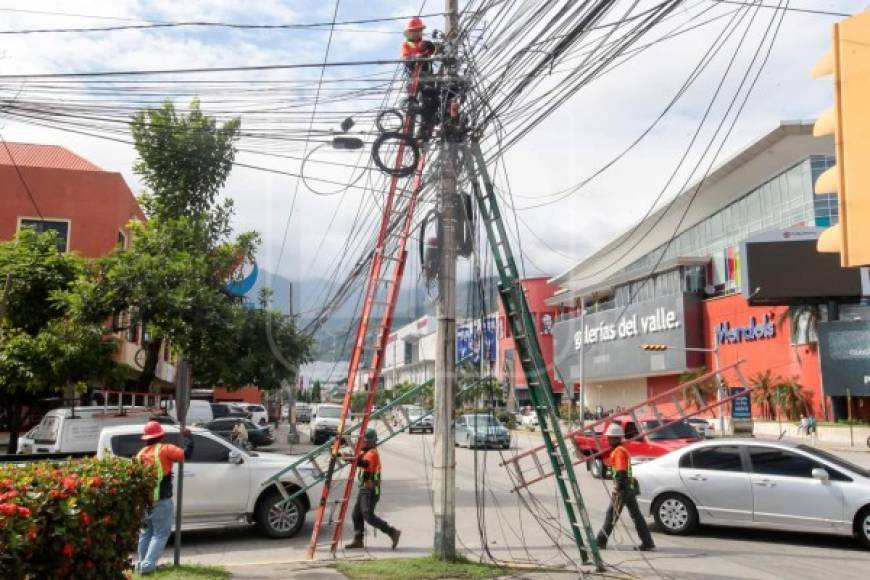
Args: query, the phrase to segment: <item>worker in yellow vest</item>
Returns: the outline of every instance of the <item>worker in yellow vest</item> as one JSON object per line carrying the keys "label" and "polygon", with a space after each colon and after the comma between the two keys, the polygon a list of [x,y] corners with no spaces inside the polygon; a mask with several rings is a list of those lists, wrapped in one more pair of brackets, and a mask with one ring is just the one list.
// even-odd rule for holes
{"label": "worker in yellow vest", "polygon": [[144,519],[139,538],[137,571],[142,575],[146,575],[154,571],[166,545],[171,531],[173,508],[172,494],[173,490],[173,478],[172,467],[174,463],[181,463],[192,456],[194,445],[190,430],[185,428],[182,433],[184,450],[172,444],[163,443],[165,432],[163,426],[158,421],[149,421],[144,428],[142,438],[147,444],[136,456],[136,460],[146,465],[153,465],[157,472],[157,482],[153,492],[152,505]]}
{"label": "worker in yellow vest", "polygon": [[392,549],[396,549],[401,532],[376,515],[375,508],[380,498],[381,466],[379,454],[376,447],[377,443],[377,433],[374,429],[370,428],[365,431],[363,446],[357,462],[358,469],[359,487],[358,496],[352,514],[355,535],[353,541],[345,546],[346,549],[359,549],[364,547],[364,524],[367,523],[386,534],[391,539]]}
{"label": "worker in yellow vest", "polygon": [[641,545],[635,549],[643,551],[655,550],[655,546],[645,519],[637,503],[637,488],[631,473],[631,454],[622,444],[625,433],[619,424],[611,423],[605,433],[610,449],[611,469],[613,473],[614,488],[603,526],[597,537],[597,544],[600,549],[605,549],[611,532],[619,517],[623,507],[627,507],[641,541]]}

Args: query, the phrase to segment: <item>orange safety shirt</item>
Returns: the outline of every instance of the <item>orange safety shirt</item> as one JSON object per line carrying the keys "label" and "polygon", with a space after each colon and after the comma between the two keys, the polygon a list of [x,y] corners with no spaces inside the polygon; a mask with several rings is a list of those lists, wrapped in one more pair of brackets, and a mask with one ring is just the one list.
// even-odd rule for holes
{"label": "orange safety shirt", "polygon": [[406,59],[431,56],[432,52],[432,47],[431,43],[422,40],[415,42],[407,40],[402,44],[401,53],[401,58]]}
{"label": "orange safety shirt", "polygon": [[[162,468],[162,473],[167,474],[171,473],[172,465],[175,462],[183,462],[185,458],[184,450],[172,444],[160,444],[159,449],[159,457]],[[154,451],[158,445],[148,445],[140,451],[137,457],[142,464],[150,465],[154,465]]]}
{"label": "orange safety shirt", "polygon": [[376,448],[372,448],[363,452],[358,463],[360,469],[359,474],[359,480],[361,484],[366,484],[371,481],[371,488],[375,490],[376,495],[379,494],[380,487],[381,469],[379,454]]}
{"label": "orange safety shirt", "polygon": [[629,471],[631,464],[631,456],[629,451],[620,445],[613,449],[610,454],[610,458],[612,467],[615,472],[620,471]]}

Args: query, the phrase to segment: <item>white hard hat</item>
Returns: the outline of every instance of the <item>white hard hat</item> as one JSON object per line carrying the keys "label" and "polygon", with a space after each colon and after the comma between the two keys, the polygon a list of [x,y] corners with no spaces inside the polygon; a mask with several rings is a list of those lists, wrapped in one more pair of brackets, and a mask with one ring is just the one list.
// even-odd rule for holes
{"label": "white hard hat", "polygon": [[605,433],[605,437],[624,437],[624,432],[621,426],[615,423],[611,423],[608,427]]}

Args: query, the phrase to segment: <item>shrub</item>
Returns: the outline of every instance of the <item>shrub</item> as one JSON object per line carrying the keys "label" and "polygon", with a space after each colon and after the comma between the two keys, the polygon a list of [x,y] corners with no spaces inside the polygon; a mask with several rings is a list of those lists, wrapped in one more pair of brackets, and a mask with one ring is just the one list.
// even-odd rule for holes
{"label": "shrub", "polygon": [[155,482],[154,469],[120,458],[89,458],[61,463],[39,462],[24,466],[0,465],[0,579],[31,579],[71,577],[108,579],[121,578],[131,566],[141,520],[149,505]]}

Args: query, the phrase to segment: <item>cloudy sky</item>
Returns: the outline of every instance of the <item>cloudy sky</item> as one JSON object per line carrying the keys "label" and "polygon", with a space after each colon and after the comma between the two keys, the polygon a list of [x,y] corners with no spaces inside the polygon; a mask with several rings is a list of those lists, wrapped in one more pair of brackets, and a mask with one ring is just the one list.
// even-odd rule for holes
{"label": "cloudy sky", "polygon": [[[550,194],[580,182],[628,145],[665,107],[728,19],[723,18],[659,44],[576,93],[569,101],[506,155],[505,166],[521,221],[519,226],[529,273],[559,273],[641,217],[663,187],[697,126],[727,66],[730,50],[727,46],[645,141],[613,167],[570,196],[553,203]],[[0,76],[45,73],[234,66],[321,62],[324,56],[329,29],[263,31],[198,28],[175,28],[91,33],[0,35]],[[334,196],[316,196],[293,177],[236,167],[225,191],[237,201],[237,228],[261,231],[263,242],[259,258],[262,266],[290,278],[323,275],[342,253],[347,233],[364,200],[361,189]],[[98,27],[149,22],[203,20],[242,23],[305,23],[331,21],[335,3],[328,0],[259,0],[255,1],[203,0],[30,1],[25,3],[0,0],[1,30],[72,27]],[[787,14],[761,77],[722,151],[721,160],[786,119],[811,119],[830,103],[830,83],[810,80],[808,70],[829,45],[830,25],[837,17],[792,11]],[[27,124],[4,116],[0,121],[3,139],[63,145],[106,169],[121,172],[135,193],[142,189],[131,169],[136,154],[129,145]],[[394,59],[398,52],[403,22],[386,22],[344,27],[334,33],[329,60]],[[338,21],[412,14],[420,10],[420,1],[346,0],[339,3]],[[865,9],[868,0],[792,0],[790,7],[851,13]],[[706,9],[708,18],[735,9],[735,5],[714,5],[713,0],[688,0],[668,24],[673,27]],[[299,160],[264,156],[248,151],[239,154],[239,162],[292,173],[299,171]],[[39,89],[29,82],[7,80],[2,83],[3,97],[25,101]],[[317,79],[319,70],[252,73],[249,79]],[[739,54],[722,92],[735,87],[753,54],[749,51]],[[341,181],[348,177],[341,169],[313,169],[311,175]],[[665,199],[679,192],[683,180],[693,177],[684,169],[667,189]],[[759,38],[771,15],[760,14],[747,39]],[[423,13],[438,12],[441,1],[424,2]],[[715,104],[710,116],[716,122],[724,111],[725,102]],[[204,107],[222,96],[212,91],[203,95]],[[250,109],[259,96],[254,93],[238,106]],[[351,155],[317,151],[326,160]],[[711,135],[715,123],[701,131],[701,141]],[[247,125],[243,114],[243,127],[256,128],[262,117]],[[328,71],[326,78],[348,72]]]}

